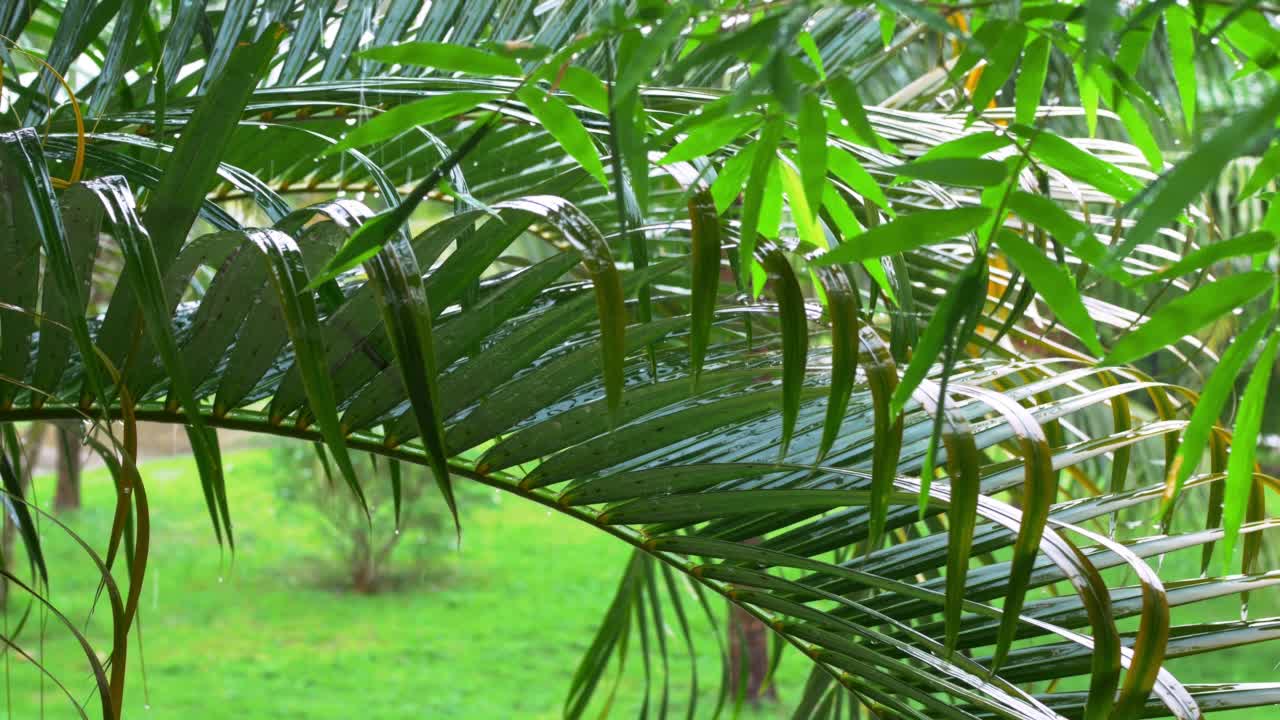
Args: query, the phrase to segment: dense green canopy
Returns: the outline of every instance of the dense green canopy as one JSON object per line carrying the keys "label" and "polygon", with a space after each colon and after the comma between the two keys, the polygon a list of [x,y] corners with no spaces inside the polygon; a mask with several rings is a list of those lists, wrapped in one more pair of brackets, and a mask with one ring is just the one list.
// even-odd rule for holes
{"label": "dense green canopy", "polygon": [[[84,546],[102,567],[112,644],[97,654],[69,617],[57,629],[82,639],[95,699],[80,712],[120,717],[127,649],[150,548],[144,475],[137,472],[136,422],[183,424],[191,438],[216,539],[235,546],[215,428],[310,439],[357,504],[376,477],[357,477],[349,454],[360,450],[430,467],[452,510],[452,483],[481,482],[589,524],[636,548],[598,633],[570,683],[566,718],[607,709],[613,662],[656,679],[645,713],[668,714],[667,654],[693,650],[687,618],[723,599],[769,625],[780,649],[809,656],[814,670],[795,717],[1009,718],[1178,716],[1280,703],[1280,685],[1197,685],[1180,682],[1164,660],[1274,639],[1276,620],[1240,618],[1212,625],[1173,625],[1170,609],[1274,586],[1280,573],[1263,569],[1267,495],[1280,486],[1256,464],[1269,383],[1279,347],[1274,178],[1280,170],[1277,14],[1264,2],[792,2],[236,0],[13,2],[0,6],[4,107],[0,127],[0,417],[5,501],[30,565],[5,565],[21,602],[45,605],[49,576],[25,491],[15,423],[68,418],[99,426],[119,491],[114,532]],[[1160,577],[1160,557],[1199,548],[1205,578]],[[28,653],[37,631],[23,626],[5,636],[7,652]],[[73,706],[84,695],[80,678],[62,678]],[[120,584],[107,570],[128,562]]]}

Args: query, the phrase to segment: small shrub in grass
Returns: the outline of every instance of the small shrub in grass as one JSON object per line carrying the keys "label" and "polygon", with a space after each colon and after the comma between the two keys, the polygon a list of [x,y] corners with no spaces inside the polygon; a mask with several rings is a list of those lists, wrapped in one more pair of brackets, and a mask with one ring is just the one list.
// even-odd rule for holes
{"label": "small shrub in grass", "polygon": [[398,525],[396,518],[392,479],[393,471],[388,460],[365,454],[352,454],[368,505],[369,518],[352,499],[351,491],[319,449],[302,443],[280,443],[272,448],[273,465],[280,469],[273,481],[283,512],[301,521],[314,524],[325,545],[319,561],[322,577],[356,593],[371,594],[392,589],[437,568],[443,554],[452,551],[455,541],[447,508],[439,495],[429,469],[407,465],[400,466],[401,505]]}

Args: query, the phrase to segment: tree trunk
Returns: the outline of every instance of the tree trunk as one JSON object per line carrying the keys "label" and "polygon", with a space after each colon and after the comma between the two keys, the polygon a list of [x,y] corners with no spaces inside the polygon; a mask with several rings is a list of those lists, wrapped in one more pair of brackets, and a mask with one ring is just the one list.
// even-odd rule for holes
{"label": "tree trunk", "polygon": [[729,626],[730,698],[734,699],[740,696],[750,705],[757,705],[764,701],[777,701],[776,685],[771,682],[766,686],[770,660],[769,655],[768,629],[761,621],[737,606],[731,606]]}
{"label": "tree trunk", "polygon": [[[21,467],[18,476],[18,490],[21,495],[28,496],[27,491],[31,484],[33,466],[39,450],[43,427],[42,423],[33,423],[21,441]],[[14,554],[14,542],[17,530],[10,513],[6,510],[0,512],[0,556],[4,569],[12,572],[17,566]],[[9,580],[0,576],[0,608],[6,608],[9,588]],[[13,449],[7,447],[7,443],[0,442],[0,452],[8,453]]]}
{"label": "tree trunk", "polygon": [[[771,682],[767,685],[770,661],[769,646],[769,630],[763,622],[736,605],[730,605],[728,628],[730,674],[729,679],[730,700],[741,696],[747,704],[754,706],[766,701],[775,703],[778,699],[775,683]],[[755,544],[761,539],[755,538],[748,543]]]}
{"label": "tree trunk", "polygon": [[81,506],[81,478],[83,461],[81,441],[76,423],[60,422],[55,424],[57,443],[58,465],[58,474],[54,500],[55,511],[75,510]]}

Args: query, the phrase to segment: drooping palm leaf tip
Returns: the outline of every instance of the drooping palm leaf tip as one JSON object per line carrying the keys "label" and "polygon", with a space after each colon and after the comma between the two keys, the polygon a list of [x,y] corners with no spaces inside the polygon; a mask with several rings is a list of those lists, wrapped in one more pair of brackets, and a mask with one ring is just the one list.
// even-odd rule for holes
{"label": "drooping palm leaf tip", "polygon": [[[187,426],[216,538],[234,541],[215,427],[318,441],[356,497],[380,477],[357,477],[348,453],[367,451],[430,467],[452,505],[451,481],[484,483],[588,524],[635,548],[593,642],[567,683],[566,718],[613,709],[615,665],[640,652],[647,677],[663,672],[669,651],[706,652],[687,617],[729,604],[767,624],[776,647],[811,664],[812,676],[793,701],[796,717],[1003,718],[1198,716],[1209,711],[1280,704],[1280,683],[1243,683],[1179,659],[1274,639],[1278,621],[1241,615],[1184,625],[1200,605],[1223,597],[1274,594],[1266,500],[1280,485],[1259,463],[1277,335],[1275,176],[1280,169],[1277,17],[1267,4],[1052,2],[945,4],[897,0],[868,3],[315,2],[180,3],[173,14],[133,0],[107,5],[73,0],[0,6],[4,109],[0,140],[0,409],[5,507],[30,566],[7,559],[9,596],[49,608],[83,647],[90,674],[59,680],[71,705],[92,689],[104,718],[125,715],[125,650],[145,567],[148,514],[135,450],[138,420]],[[15,424],[60,418],[111,431],[94,443],[116,478],[120,502],[102,573],[114,646],[95,649],[47,600],[48,577],[23,476]],[[699,706],[695,680],[683,715],[712,718],[737,704],[725,691]],[[642,714],[678,714],[668,694],[686,680],[663,676]],[[30,657],[39,635],[29,625],[7,633],[4,651]],[[1265,209],[1245,224],[1223,217],[1247,196]],[[121,546],[131,569],[120,588],[109,571]],[[1243,189],[1219,180],[1250,166]]]}

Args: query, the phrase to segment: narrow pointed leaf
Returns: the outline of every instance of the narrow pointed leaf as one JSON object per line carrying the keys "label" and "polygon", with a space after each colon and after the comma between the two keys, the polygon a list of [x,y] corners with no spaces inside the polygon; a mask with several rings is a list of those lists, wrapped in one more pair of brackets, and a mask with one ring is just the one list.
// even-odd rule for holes
{"label": "narrow pointed leaf", "polygon": [[472,47],[443,43],[418,41],[373,48],[357,53],[359,57],[390,64],[397,64],[428,68],[450,72],[459,72],[473,75],[519,77],[523,74],[519,65],[512,59]]}
{"label": "narrow pointed leaf", "polygon": [[739,235],[739,273],[746,278],[751,276],[755,261],[755,248],[765,197],[767,180],[772,168],[777,163],[776,151],[783,129],[782,119],[776,116],[769,119],[753,146],[754,150],[743,199]]}
{"label": "narrow pointed leaf", "polygon": [[455,92],[445,93],[398,106],[374,116],[348,133],[336,144],[331,146],[324,151],[325,156],[335,154],[351,149],[389,140],[415,128],[467,113],[487,102],[500,97],[498,92]]}
{"label": "narrow pointed leaf", "polygon": [[604,187],[609,187],[599,153],[594,142],[573,110],[559,97],[534,87],[526,87],[517,92],[517,96],[541,124],[584,169]]}
{"label": "narrow pointed leaf", "polygon": [[806,94],[801,103],[797,129],[798,165],[803,184],[805,196],[811,216],[815,216],[822,202],[823,189],[827,179],[827,125],[825,112],[817,94]]}
{"label": "narrow pointed leaf", "polygon": [[1137,223],[1126,230],[1123,241],[1114,245],[1108,257],[1108,263],[1116,263],[1138,245],[1150,242],[1162,228],[1176,220],[1184,210],[1219,174],[1226,165],[1246,149],[1254,138],[1271,129],[1280,110],[1280,92],[1274,92],[1255,109],[1235,115],[1231,120],[1128,203],[1124,210],[1130,216],[1136,215]]}
{"label": "narrow pointed leaf", "polygon": [[1023,125],[1034,124],[1043,93],[1052,47],[1049,38],[1042,36],[1036,38],[1029,44],[1024,53],[1021,67],[1015,81],[1016,123]]}
{"label": "narrow pointed leaf", "polygon": [[1255,319],[1245,330],[1235,337],[1214,368],[1203,387],[1188,424],[1183,433],[1177,454],[1169,467],[1161,513],[1167,513],[1186,482],[1196,470],[1215,427],[1235,387],[1237,377],[1268,329],[1270,319],[1265,315]]}
{"label": "narrow pointed leaf", "polygon": [[900,176],[952,185],[972,187],[985,187],[998,186],[1005,181],[1008,171],[1004,163],[991,160],[972,158],[952,157],[926,160],[921,160],[885,169]]}
{"label": "narrow pointed leaf", "polygon": [[848,77],[841,75],[833,75],[828,78],[827,89],[839,112],[857,137],[868,146],[890,152],[894,151],[893,146],[878,135],[869,120],[855,83]]}
{"label": "narrow pointed leaf", "polygon": [[1105,354],[1099,341],[1095,324],[1081,300],[1081,296],[1071,276],[1061,267],[1054,264],[1038,249],[1007,228],[1001,228],[997,233],[997,243],[1029,281],[1066,328],[1072,331],[1096,357]]}
{"label": "narrow pointed leaf", "polygon": [[808,355],[808,340],[809,336],[804,297],[793,269],[783,253],[775,248],[765,251],[762,263],[772,284],[781,317],[783,349],[782,433],[779,449],[779,459],[787,455],[798,417]]}
{"label": "narrow pointed leaf", "polygon": [[960,236],[975,229],[991,216],[991,210],[981,206],[938,210],[925,210],[903,215],[887,223],[874,227],[815,258],[811,262],[820,266],[854,262],[895,254]]}
{"label": "narrow pointed leaf", "polygon": [[1178,297],[1156,310],[1147,321],[1120,339],[1102,361],[1107,364],[1121,364],[1131,362],[1178,341],[1185,335],[1196,331],[1234,309],[1272,289],[1275,275],[1267,272],[1247,272],[1229,276],[1215,282],[1204,285],[1189,293]]}
{"label": "narrow pointed leaf", "polygon": [[1240,533],[1254,480],[1256,449],[1266,402],[1268,386],[1280,347],[1280,333],[1273,332],[1259,356],[1245,389],[1233,431],[1223,506],[1223,524],[1224,532],[1222,544],[1225,571],[1230,572],[1233,550]]}

